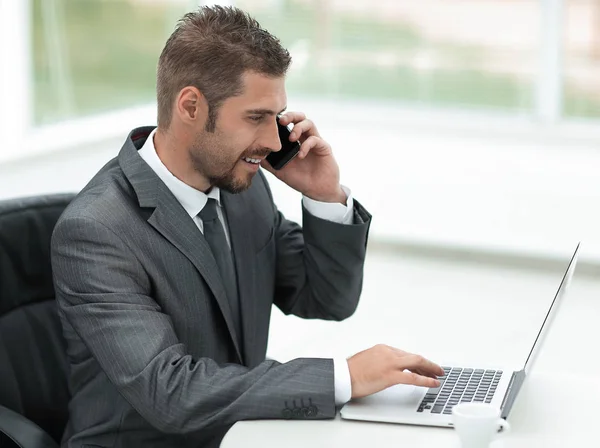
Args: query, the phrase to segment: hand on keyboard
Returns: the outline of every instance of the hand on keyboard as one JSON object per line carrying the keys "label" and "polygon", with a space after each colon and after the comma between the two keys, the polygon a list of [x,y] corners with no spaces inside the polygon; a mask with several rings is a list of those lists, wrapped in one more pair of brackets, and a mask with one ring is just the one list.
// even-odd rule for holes
{"label": "hand on keyboard", "polygon": [[352,398],[358,398],[370,395],[397,384],[409,384],[432,388],[437,387],[441,384],[436,378],[445,374],[441,367],[419,355],[407,352],[381,344],[364,351],[360,352],[348,359],[348,364],[350,372],[352,389]]}

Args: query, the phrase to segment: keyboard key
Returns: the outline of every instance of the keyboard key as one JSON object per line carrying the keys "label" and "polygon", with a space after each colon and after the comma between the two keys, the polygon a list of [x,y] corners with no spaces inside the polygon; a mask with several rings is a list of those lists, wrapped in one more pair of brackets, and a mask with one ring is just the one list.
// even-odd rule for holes
{"label": "keyboard key", "polygon": [[438,414],[442,412],[444,407],[442,406],[434,406],[430,413],[433,413]]}

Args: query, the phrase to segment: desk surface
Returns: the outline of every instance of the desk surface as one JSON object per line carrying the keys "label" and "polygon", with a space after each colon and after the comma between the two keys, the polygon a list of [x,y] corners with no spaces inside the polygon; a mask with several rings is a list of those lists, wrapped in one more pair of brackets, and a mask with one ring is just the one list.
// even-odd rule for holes
{"label": "desk surface", "polygon": [[[367,262],[363,298],[355,316],[342,323],[307,321],[274,313],[269,345],[269,356],[284,362],[297,357],[320,357],[347,356],[377,343],[384,343],[423,354],[440,363],[451,361],[474,365],[474,360],[487,364],[516,365],[524,361],[561,280],[562,272],[544,272],[423,260],[373,257]],[[597,433],[596,410],[600,405],[600,359],[597,353],[597,343],[600,339],[600,281],[578,277],[576,272],[568,295],[555,320],[531,375],[527,380],[509,418],[513,430],[492,447],[563,447],[590,446],[588,438]],[[417,446],[455,447],[457,442],[453,429],[348,421],[338,418],[333,420],[315,421],[286,421],[282,420],[239,422],[228,433],[222,444],[223,448],[243,447],[370,446],[378,447]],[[565,269],[570,255],[565,254]],[[447,332],[451,321],[452,337]]]}
{"label": "desk surface", "polygon": [[[600,401],[600,385],[590,377],[538,374],[528,379],[508,420],[512,427],[511,431],[493,444],[491,448],[536,448],[591,446],[590,434],[597,433],[597,408]],[[242,447],[252,448],[309,447],[453,447],[457,446],[457,436],[452,429],[341,420],[339,416],[333,420],[309,421],[257,421],[237,423],[227,435],[221,448]]]}

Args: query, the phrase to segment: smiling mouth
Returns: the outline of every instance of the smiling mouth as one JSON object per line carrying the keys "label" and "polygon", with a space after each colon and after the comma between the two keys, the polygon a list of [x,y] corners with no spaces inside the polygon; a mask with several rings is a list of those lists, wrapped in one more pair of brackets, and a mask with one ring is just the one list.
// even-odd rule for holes
{"label": "smiling mouth", "polygon": [[245,161],[245,162],[257,165],[261,163],[262,159],[260,158],[254,158],[244,157],[241,159]]}

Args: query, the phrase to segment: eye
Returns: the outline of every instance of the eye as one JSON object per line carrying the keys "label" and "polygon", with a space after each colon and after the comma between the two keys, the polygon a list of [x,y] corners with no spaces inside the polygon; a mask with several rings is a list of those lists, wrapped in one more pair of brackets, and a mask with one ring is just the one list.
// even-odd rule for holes
{"label": "eye", "polygon": [[264,116],[249,116],[250,120],[257,122],[259,122],[263,120]]}

